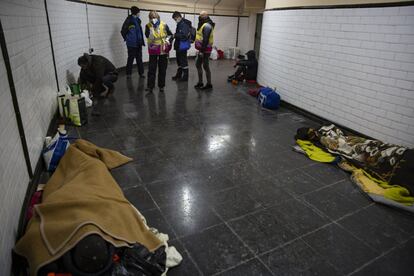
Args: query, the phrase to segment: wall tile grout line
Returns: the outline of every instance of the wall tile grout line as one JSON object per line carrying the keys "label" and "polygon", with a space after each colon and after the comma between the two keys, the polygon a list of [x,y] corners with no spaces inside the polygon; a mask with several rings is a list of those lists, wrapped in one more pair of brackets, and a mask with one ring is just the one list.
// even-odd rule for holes
{"label": "wall tile grout line", "polygon": [[13,105],[15,113],[16,122],[18,127],[20,138],[26,164],[26,168],[28,172],[30,180],[34,176],[31,164],[27,142],[24,128],[20,110],[16,89],[14,81],[13,74],[10,62],[10,58],[8,52],[2,22],[0,19],[0,40],[1,48],[6,69]]}

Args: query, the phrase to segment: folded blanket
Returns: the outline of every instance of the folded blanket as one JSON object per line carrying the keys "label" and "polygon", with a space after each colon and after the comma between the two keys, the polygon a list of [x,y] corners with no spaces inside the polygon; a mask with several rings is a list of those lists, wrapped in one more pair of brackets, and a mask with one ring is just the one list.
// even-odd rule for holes
{"label": "folded blanket", "polygon": [[115,246],[127,246],[136,243],[142,244],[152,252],[163,244],[147,227],[136,209],[127,201],[118,185],[108,170],[129,162],[131,159],[117,152],[101,148],[83,140],[78,140],[70,146],[60,162],[55,172],[45,187],[43,195],[43,202],[35,207],[35,215],[29,223],[25,234],[18,242],[15,247],[15,252],[28,260],[30,267],[31,275],[36,275],[39,268],[57,259],[73,247],[84,237],[91,234],[97,234]]}

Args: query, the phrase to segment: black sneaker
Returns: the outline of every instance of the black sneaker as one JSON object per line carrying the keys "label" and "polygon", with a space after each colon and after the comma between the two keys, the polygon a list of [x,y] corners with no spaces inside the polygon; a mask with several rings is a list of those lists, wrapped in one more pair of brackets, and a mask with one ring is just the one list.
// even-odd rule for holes
{"label": "black sneaker", "polygon": [[213,88],[214,87],[210,84],[207,84],[200,89],[202,90],[209,90]]}
{"label": "black sneaker", "polygon": [[197,83],[194,87],[194,88],[199,89],[203,88],[203,83]]}

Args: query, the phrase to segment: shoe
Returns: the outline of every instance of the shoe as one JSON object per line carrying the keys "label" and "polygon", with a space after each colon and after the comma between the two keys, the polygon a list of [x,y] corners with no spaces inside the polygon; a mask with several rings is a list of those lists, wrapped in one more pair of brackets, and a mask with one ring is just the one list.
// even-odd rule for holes
{"label": "shoe", "polygon": [[179,80],[181,77],[183,71],[181,67],[180,66],[177,70],[176,75],[172,77],[172,80]]}
{"label": "shoe", "polygon": [[160,87],[159,90],[159,92],[164,92],[164,87]]}
{"label": "shoe", "polygon": [[145,77],[145,75],[141,74],[143,75],[139,75],[139,78],[144,79]]}
{"label": "shoe", "polygon": [[183,69],[183,73],[182,77],[178,80],[183,81],[188,81],[189,75],[188,76],[189,72],[189,69]]}
{"label": "shoe", "polygon": [[202,90],[209,90],[213,88],[214,87],[210,84],[207,84],[200,89]]}
{"label": "shoe", "polygon": [[126,77],[127,80],[130,80],[131,78],[131,74],[127,74]]}
{"label": "shoe", "polygon": [[199,89],[203,88],[203,83],[197,83],[194,87],[194,88]]}

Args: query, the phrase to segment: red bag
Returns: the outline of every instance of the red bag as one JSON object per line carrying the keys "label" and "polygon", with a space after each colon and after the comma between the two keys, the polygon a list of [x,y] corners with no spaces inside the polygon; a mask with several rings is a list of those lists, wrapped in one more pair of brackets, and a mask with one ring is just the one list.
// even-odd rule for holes
{"label": "red bag", "polygon": [[260,87],[259,88],[255,88],[251,89],[248,90],[249,95],[253,96],[254,97],[258,97],[259,93]]}
{"label": "red bag", "polygon": [[217,50],[218,55],[218,59],[224,59],[224,52],[221,50]]}

